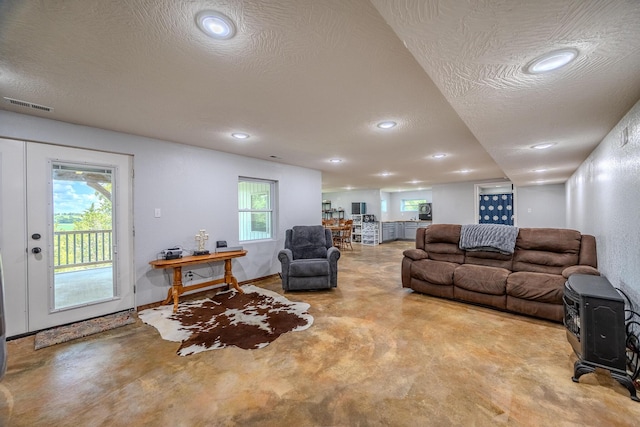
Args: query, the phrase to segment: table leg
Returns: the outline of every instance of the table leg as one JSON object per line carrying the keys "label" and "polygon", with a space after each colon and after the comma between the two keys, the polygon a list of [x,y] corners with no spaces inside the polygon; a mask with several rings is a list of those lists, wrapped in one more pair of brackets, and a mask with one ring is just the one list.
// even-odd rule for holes
{"label": "table leg", "polygon": [[234,288],[240,293],[244,293],[242,289],[239,286],[236,278],[233,276],[232,271],[232,266],[231,259],[226,259],[225,262],[225,283],[230,284]]}
{"label": "table leg", "polygon": [[174,269],[172,289],[172,293],[174,304],[173,313],[177,312],[179,299],[179,295],[182,293],[182,286],[183,288],[182,279],[182,267],[177,265]]}

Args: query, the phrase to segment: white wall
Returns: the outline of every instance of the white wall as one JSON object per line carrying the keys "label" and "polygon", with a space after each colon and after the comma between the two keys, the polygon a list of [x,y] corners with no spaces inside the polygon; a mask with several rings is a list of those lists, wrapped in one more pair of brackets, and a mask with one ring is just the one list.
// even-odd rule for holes
{"label": "white wall", "polygon": [[[380,205],[381,197],[380,189],[374,189],[372,190],[353,190],[341,192],[330,192],[322,194],[322,200],[327,200],[332,202],[332,208],[337,209],[341,207],[345,210],[345,218],[350,218],[351,214],[352,203],[362,202],[366,202],[366,214],[374,214],[379,222],[381,215]],[[318,212],[321,213],[321,205],[319,201],[318,206]]]}
{"label": "white wall", "polygon": [[[620,288],[632,297],[635,304],[640,304],[640,113],[640,102],[638,102],[612,130],[566,183],[567,203],[567,226],[596,236],[599,269],[615,287]],[[628,143],[622,146],[621,137],[624,128],[628,128]]]}
{"label": "white wall", "polygon": [[[277,240],[243,244],[249,255],[234,261],[234,275],[242,281],[274,274],[281,270],[276,254],[283,246],[285,229],[298,224],[319,224],[321,217],[321,172],[164,141],[33,117],[0,110],[0,136],[10,138],[124,153],[133,155],[134,171],[135,280],[137,287],[136,304],[141,305],[165,299],[170,278],[160,270],[151,270],[148,263],[155,258],[160,250],[177,244],[190,249],[195,247],[194,235],[203,227],[210,235],[208,249],[212,250],[215,240],[227,240],[230,247],[238,244],[237,181],[239,176],[278,180],[278,199]],[[154,219],[154,208],[161,208],[162,216]],[[223,266],[216,266],[214,272],[223,274]]]}
{"label": "white wall", "polygon": [[475,184],[472,182],[433,185],[432,190],[432,199],[433,223],[458,224],[471,224],[475,223],[477,207],[475,191]]}
{"label": "white wall", "polygon": [[[565,201],[564,184],[557,185],[544,185],[532,187],[515,187],[516,201],[515,211],[517,227],[550,227],[565,228]],[[472,224],[476,223],[477,202],[476,197],[476,183],[472,182],[433,185],[432,194],[433,223]],[[531,206],[531,212],[527,211]]]}
{"label": "white wall", "polygon": [[566,228],[566,205],[565,184],[555,184],[553,185],[546,185],[519,187],[516,188],[515,206],[517,218],[516,226],[520,227],[535,227]]}
{"label": "white wall", "polygon": [[397,192],[390,193],[391,199],[389,207],[389,213],[390,221],[405,221],[414,219],[417,220],[419,212],[417,211],[411,211],[401,212],[402,200],[407,199],[423,199],[427,202],[432,202],[432,189],[428,190]]}
{"label": "white wall", "polygon": [[392,221],[390,212],[391,202],[392,193],[380,191],[381,207],[381,214],[379,220],[383,222],[386,221]]}

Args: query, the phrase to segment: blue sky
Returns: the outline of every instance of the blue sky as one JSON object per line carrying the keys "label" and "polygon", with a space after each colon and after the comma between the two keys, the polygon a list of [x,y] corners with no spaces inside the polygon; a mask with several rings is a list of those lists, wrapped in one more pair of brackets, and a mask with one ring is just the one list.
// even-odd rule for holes
{"label": "blue sky", "polygon": [[90,207],[91,203],[95,202],[98,198],[95,194],[95,190],[87,186],[86,183],[77,181],[70,181],[54,180],[53,187],[53,191],[54,213],[81,213]]}

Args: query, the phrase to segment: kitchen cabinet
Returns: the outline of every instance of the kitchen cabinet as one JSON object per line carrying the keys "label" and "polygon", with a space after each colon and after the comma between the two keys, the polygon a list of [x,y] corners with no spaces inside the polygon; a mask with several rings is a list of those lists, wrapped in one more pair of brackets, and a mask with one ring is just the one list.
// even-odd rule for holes
{"label": "kitchen cabinet", "polygon": [[416,239],[416,235],[419,224],[416,222],[405,222],[404,225],[404,231],[403,238],[407,240],[414,240]]}
{"label": "kitchen cabinet", "polygon": [[382,224],[382,242],[388,242],[393,241],[397,239],[396,232],[396,223],[394,222],[385,222],[383,223]]}
{"label": "kitchen cabinet", "polygon": [[431,222],[423,221],[398,221],[394,222],[383,222],[381,228],[381,243],[391,242],[397,240],[411,240],[415,241],[417,233],[417,229],[426,227],[431,224]]}

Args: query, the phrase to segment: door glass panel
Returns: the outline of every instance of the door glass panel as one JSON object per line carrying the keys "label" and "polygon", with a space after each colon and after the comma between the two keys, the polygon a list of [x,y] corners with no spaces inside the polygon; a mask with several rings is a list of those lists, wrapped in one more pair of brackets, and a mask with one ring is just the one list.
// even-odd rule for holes
{"label": "door glass panel", "polygon": [[64,163],[52,163],[53,229],[53,304],[53,311],[105,301],[117,297],[114,278],[113,245],[114,217],[112,200],[114,200],[114,169]]}

